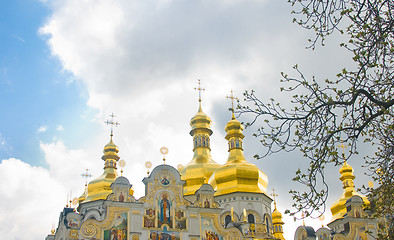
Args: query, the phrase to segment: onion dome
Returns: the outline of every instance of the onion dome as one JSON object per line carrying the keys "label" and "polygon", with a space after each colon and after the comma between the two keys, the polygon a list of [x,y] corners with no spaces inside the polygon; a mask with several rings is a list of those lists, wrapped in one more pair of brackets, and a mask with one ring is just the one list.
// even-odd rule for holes
{"label": "onion dome", "polygon": [[184,195],[190,195],[195,193],[202,185],[207,183],[207,181],[214,171],[221,166],[211,158],[210,139],[211,134],[212,136],[212,131],[210,128],[211,123],[211,119],[202,111],[201,104],[201,99],[199,99],[199,108],[197,113],[191,120],[190,124],[192,129],[189,134],[193,137],[193,150],[194,154],[193,158],[190,163],[185,166],[181,171],[181,177],[185,182],[184,189]]}
{"label": "onion dome", "polygon": [[276,202],[274,202],[274,206],[275,206],[274,210],[272,214],[272,218],[273,228],[274,237],[278,239],[285,239],[283,235],[283,225],[284,223],[282,219],[282,214],[278,211],[276,206]]}
{"label": "onion dome", "polygon": [[242,132],[243,127],[239,121],[235,119],[234,114],[233,114],[232,118],[225,127],[227,134],[225,137],[228,140],[229,154],[227,162],[220,169],[216,170],[209,180],[209,184],[216,190],[215,196],[236,192],[265,193],[268,183],[268,178],[258,167],[251,163],[247,162],[244,156],[242,143],[244,136]]}
{"label": "onion dome", "polygon": [[[84,203],[97,200],[105,200],[108,195],[112,193],[111,185],[115,180],[118,176],[116,165],[119,160],[119,156],[117,155],[119,151],[118,147],[114,143],[112,139],[112,132],[110,141],[104,148],[102,159],[105,161],[104,166],[104,173],[100,176],[89,183],[85,192],[79,199],[79,203]],[[132,194],[133,190],[129,193]]]}
{"label": "onion dome", "polygon": [[332,221],[343,217],[343,216],[347,211],[346,212],[346,207],[345,205],[347,200],[351,198],[353,196],[359,196],[363,199],[364,203],[364,207],[368,207],[370,204],[369,200],[364,196],[357,192],[356,192],[353,180],[355,179],[355,175],[353,174],[354,170],[353,169],[346,161],[340,169],[339,172],[341,175],[340,179],[343,183],[343,188],[344,190],[342,195],[337,201],[332,204],[331,209],[332,217],[333,215]]}

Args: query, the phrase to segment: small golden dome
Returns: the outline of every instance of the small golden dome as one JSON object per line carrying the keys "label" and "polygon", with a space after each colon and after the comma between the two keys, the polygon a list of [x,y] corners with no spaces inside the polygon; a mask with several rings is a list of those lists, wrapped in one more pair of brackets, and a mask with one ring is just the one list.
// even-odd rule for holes
{"label": "small golden dome", "polygon": [[361,197],[363,199],[364,203],[363,207],[368,207],[370,204],[369,200],[364,196],[360,193],[356,192],[353,180],[355,179],[355,175],[353,174],[354,170],[353,169],[350,165],[345,162],[339,171],[341,175],[340,179],[343,183],[343,188],[344,190],[342,195],[337,201],[333,203],[331,207],[332,216],[332,221],[343,217],[343,215],[347,212],[345,204],[347,200],[356,195]]}
{"label": "small golden dome", "polygon": [[276,205],[275,208],[272,214],[272,220],[273,224],[281,224],[279,223],[283,224],[282,218],[282,214],[277,210]]}
{"label": "small golden dome", "polygon": [[277,209],[275,199],[274,201],[274,210],[271,216],[272,216],[273,229],[274,237],[278,239],[284,240],[285,239],[283,235],[283,227],[284,223],[282,220],[282,215]]}
{"label": "small golden dome", "polygon": [[266,189],[268,184],[268,178],[259,168],[245,159],[242,146],[242,141],[244,137],[243,132],[242,134],[243,127],[239,121],[235,119],[233,114],[232,118],[225,127],[227,134],[225,138],[228,140],[229,154],[226,164],[214,172],[209,180],[209,184],[216,190],[215,196],[236,192],[266,193]]}
{"label": "small golden dome", "polygon": [[201,103],[200,102],[198,111],[196,115],[192,117],[191,122],[190,120],[190,125],[192,129],[189,134],[193,136],[195,131],[196,131],[199,129],[203,129],[211,134],[212,134],[212,130],[210,128],[211,123],[211,119],[203,112],[201,107]]}
{"label": "small golden dome", "polygon": [[211,120],[202,110],[200,101],[198,111],[196,115],[192,118],[190,124],[192,129],[189,134],[193,137],[193,150],[194,154],[193,158],[191,162],[181,169],[181,178],[186,182],[183,189],[185,195],[190,195],[195,193],[203,184],[207,183],[207,181],[214,171],[220,167],[211,157],[210,148],[210,136],[212,135],[212,131],[210,128]]}
{"label": "small golden dome", "polygon": [[[79,198],[79,203],[84,202],[82,203],[98,200],[100,199],[105,200],[108,195],[112,193],[111,184],[115,181],[118,176],[116,165],[119,160],[119,156],[117,154],[119,151],[118,147],[114,144],[112,138],[112,133],[110,141],[104,148],[102,159],[105,161],[104,169],[104,173],[100,176],[89,183],[87,187],[87,195],[86,192]],[[134,191],[130,188],[130,194]]]}

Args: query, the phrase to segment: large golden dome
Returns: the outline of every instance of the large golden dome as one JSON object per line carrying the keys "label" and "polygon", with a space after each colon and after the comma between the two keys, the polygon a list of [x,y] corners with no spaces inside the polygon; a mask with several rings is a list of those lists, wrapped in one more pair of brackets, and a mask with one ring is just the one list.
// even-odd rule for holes
{"label": "large golden dome", "polygon": [[190,195],[195,193],[203,184],[207,183],[209,178],[215,170],[221,166],[211,158],[210,147],[210,136],[212,135],[212,131],[210,128],[211,120],[202,110],[201,106],[201,102],[199,99],[199,108],[197,114],[192,118],[190,123],[192,130],[190,131],[190,135],[193,136],[193,149],[194,155],[192,161],[184,167],[181,171],[181,178],[186,181],[183,189],[185,195]]}
{"label": "large golden dome", "polygon": [[215,196],[236,192],[265,193],[268,183],[268,178],[259,168],[245,159],[242,146],[242,141],[244,137],[243,132],[242,134],[243,127],[239,121],[235,119],[234,114],[232,118],[225,127],[227,134],[225,138],[228,140],[229,152],[228,160],[222,167],[215,171],[209,180],[209,184],[216,190]]}
{"label": "large golden dome", "polygon": [[344,190],[342,195],[337,201],[333,203],[331,207],[332,216],[332,221],[333,221],[339,218],[342,218],[345,213],[347,212],[345,204],[347,200],[356,195],[361,197],[362,198],[364,202],[364,206],[367,207],[371,204],[370,203],[368,199],[360,193],[356,192],[353,180],[355,179],[355,175],[353,174],[354,170],[353,169],[350,165],[345,162],[339,171],[341,175],[340,179],[343,183],[343,188]]}

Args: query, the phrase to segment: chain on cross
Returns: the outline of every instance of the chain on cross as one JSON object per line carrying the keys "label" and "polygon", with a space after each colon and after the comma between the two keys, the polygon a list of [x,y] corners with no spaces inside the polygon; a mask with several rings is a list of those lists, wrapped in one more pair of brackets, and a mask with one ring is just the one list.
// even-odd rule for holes
{"label": "chain on cross", "polygon": [[199,91],[199,101],[201,104],[201,92],[206,90],[204,89],[206,88],[201,88],[201,81],[202,80],[198,79],[198,87],[193,88],[198,91]]}
{"label": "chain on cross", "polygon": [[120,125],[120,123],[116,121],[114,121],[115,115],[112,113],[113,114],[109,115],[111,118],[111,120],[108,120],[104,122],[108,125],[111,125],[111,135],[110,135],[112,138],[113,134],[113,129],[114,125],[116,127]]}

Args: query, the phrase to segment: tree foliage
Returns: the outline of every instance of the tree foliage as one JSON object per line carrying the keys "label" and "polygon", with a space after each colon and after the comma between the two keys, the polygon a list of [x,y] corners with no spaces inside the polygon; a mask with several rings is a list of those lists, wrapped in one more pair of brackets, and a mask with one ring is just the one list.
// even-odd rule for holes
{"label": "tree foliage", "polygon": [[[255,133],[267,150],[261,157],[280,151],[291,151],[298,149],[311,161],[306,172],[298,170],[294,179],[307,187],[308,192],[291,191],[297,211],[307,211],[306,216],[324,211],[328,188],[324,178],[324,169],[327,163],[340,164],[357,152],[357,143],[361,141],[369,142],[378,146],[376,154],[366,159],[367,171],[380,185],[370,190],[371,195],[386,196],[387,203],[379,209],[381,215],[393,215],[393,195],[386,192],[393,188],[393,163],[394,125],[393,117],[394,93],[393,73],[394,63],[394,0],[288,0],[293,6],[294,22],[304,28],[316,32],[315,37],[309,40],[309,48],[313,49],[320,45],[325,45],[328,36],[342,33],[346,40],[340,44],[344,51],[351,51],[354,66],[344,66],[335,79],[321,81],[316,78],[307,79],[297,65],[294,67],[297,77],[292,77],[282,72],[282,80],[288,87],[284,87],[280,90],[292,96],[292,109],[286,109],[272,98],[267,102],[259,99],[253,91],[244,93],[245,101],[238,106],[237,113],[253,115],[253,120],[245,125],[258,124],[259,128]],[[338,152],[338,146],[342,142],[350,147],[345,156]]]}

